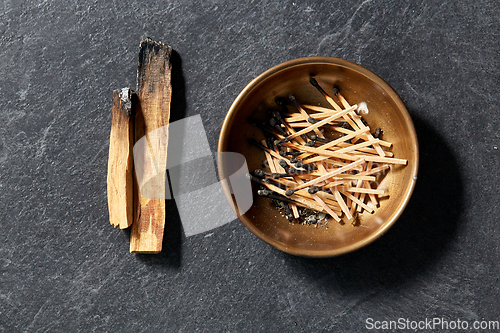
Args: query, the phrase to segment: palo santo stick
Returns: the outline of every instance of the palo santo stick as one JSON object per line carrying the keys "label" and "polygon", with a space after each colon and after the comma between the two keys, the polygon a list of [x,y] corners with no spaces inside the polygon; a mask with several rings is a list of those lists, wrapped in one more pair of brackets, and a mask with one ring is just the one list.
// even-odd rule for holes
{"label": "palo santo stick", "polygon": [[343,110],[328,117],[318,122],[313,123],[312,125],[297,132],[296,133],[289,136],[284,139],[285,141],[289,141],[294,138],[300,135],[305,134],[326,124],[340,117],[341,117],[354,109],[355,108],[353,108],[349,109]]}
{"label": "palo santo stick", "polygon": [[110,224],[121,229],[128,228],[133,222],[133,154],[134,132],[134,123],[135,105],[137,97],[134,91],[128,88],[113,91],[112,122],[110,136],[107,182],[107,191],[109,215]]}
{"label": "palo santo stick", "polygon": [[[144,166],[148,173],[154,173],[153,168],[157,168],[160,173],[156,179],[159,192],[165,193],[167,140],[150,140],[148,133],[168,125],[170,116],[170,105],[172,93],[171,80],[171,65],[170,60],[173,49],[169,46],[146,38],[141,41],[139,56],[137,80],[138,106],[135,121],[135,141],[146,135],[151,152],[154,157],[154,166],[150,165]],[[136,209],[130,239],[130,252],[139,253],[157,253],[161,251],[165,221],[165,199],[150,199],[141,195],[141,190],[137,185],[134,198]]]}

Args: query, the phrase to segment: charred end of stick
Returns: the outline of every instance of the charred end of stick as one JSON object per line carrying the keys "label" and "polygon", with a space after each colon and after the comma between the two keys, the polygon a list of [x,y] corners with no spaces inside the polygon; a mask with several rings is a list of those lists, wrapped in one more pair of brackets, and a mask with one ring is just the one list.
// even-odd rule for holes
{"label": "charred end of stick", "polygon": [[320,188],[317,186],[313,186],[309,188],[308,191],[309,194],[314,194],[318,192],[319,190],[320,192]]}
{"label": "charred end of stick", "polygon": [[149,80],[147,73],[150,69],[149,67],[152,63],[151,59],[163,59],[165,65],[160,68],[159,69],[162,74],[167,68],[171,68],[171,64],[170,62],[173,50],[171,46],[158,41],[155,41],[148,37],[146,37],[141,40],[138,60],[137,83],[137,91],[142,91],[145,81]]}
{"label": "charred end of stick", "polygon": [[288,167],[288,162],[287,164],[286,160],[282,159],[281,158],[278,162],[280,166],[284,168]]}
{"label": "charred end of stick", "polygon": [[310,83],[321,93],[326,96],[327,95],[323,88],[321,87],[314,77],[313,76],[310,80]]}
{"label": "charred end of stick", "polygon": [[124,88],[120,89],[113,90],[113,99],[118,98],[120,107],[120,112],[124,115],[129,119],[133,119],[135,114],[135,104],[137,101],[137,95],[132,89],[128,88]]}
{"label": "charred end of stick", "polygon": [[335,85],[332,89],[332,93],[336,96],[338,95],[340,91],[338,87],[336,86]]}
{"label": "charred end of stick", "polygon": [[258,177],[262,177],[260,178],[264,177],[265,174],[263,170],[261,169],[255,169],[253,172],[254,175]]}
{"label": "charred end of stick", "polygon": [[383,132],[381,128],[380,127],[376,127],[378,128],[375,128],[373,135],[373,137],[379,139]]}
{"label": "charred end of stick", "polygon": [[305,146],[311,147],[315,147],[314,146],[316,142],[315,140],[311,140],[307,142],[306,142]]}
{"label": "charred end of stick", "polygon": [[248,142],[249,143],[252,145],[253,145],[265,151],[267,151],[270,149],[266,147],[254,139],[249,139]]}

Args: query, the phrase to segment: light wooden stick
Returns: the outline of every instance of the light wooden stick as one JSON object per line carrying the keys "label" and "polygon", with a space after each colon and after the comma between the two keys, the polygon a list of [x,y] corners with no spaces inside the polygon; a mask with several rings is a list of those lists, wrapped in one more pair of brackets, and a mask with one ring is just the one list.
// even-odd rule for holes
{"label": "light wooden stick", "polygon": [[[363,123],[360,117],[354,112],[350,113],[350,114],[353,119],[359,127],[359,128],[363,128],[366,127]],[[346,109],[349,105],[349,104],[345,98],[339,93],[338,92],[337,96],[343,105]],[[374,144],[374,148],[378,151],[377,152],[381,157],[385,156],[385,154],[379,144],[375,145]],[[373,138],[372,134],[367,134],[368,140],[372,140]]]}
{"label": "light wooden stick", "polygon": [[[350,199],[358,205],[366,210],[371,213],[372,213],[375,211],[370,207],[366,205],[366,204],[357,198],[347,191],[340,191],[341,193]],[[351,214],[353,213],[351,212],[350,212]]]}
{"label": "light wooden stick", "polygon": [[322,181],[330,178],[336,175],[352,169],[352,168],[365,162],[362,158],[348,165],[338,169],[330,172],[322,176],[302,184],[300,184],[293,190],[296,190],[311,186],[316,184]]}
{"label": "light wooden stick", "polygon": [[284,139],[285,141],[289,141],[294,138],[300,135],[305,134],[326,124],[340,117],[341,117],[354,109],[352,106],[350,109],[343,110],[328,117],[327,118],[315,123],[310,126],[299,131],[289,136]]}
{"label": "light wooden stick", "polygon": [[[141,41],[139,56],[137,82],[138,106],[135,119],[135,137],[136,141],[151,132],[169,124],[170,115],[170,105],[172,93],[171,78],[171,65],[170,60],[173,49],[169,46],[146,38]],[[139,253],[157,253],[161,251],[165,221],[165,199],[150,199],[142,196],[139,188],[137,190],[134,199],[136,206],[135,214],[130,239],[130,252]],[[148,139],[148,144],[153,148],[150,152],[155,154],[156,165],[160,168],[166,167],[167,142],[152,142]],[[165,191],[165,181],[159,185],[159,191]],[[165,169],[163,171],[159,178],[165,177]]]}
{"label": "light wooden stick", "polygon": [[107,193],[110,224],[121,229],[128,228],[133,222],[133,156],[135,103],[137,98],[135,92],[128,88],[113,91],[112,123],[111,125],[107,181]]}
{"label": "light wooden stick", "polygon": [[359,188],[353,187],[349,187],[348,186],[347,191],[351,192],[360,193],[375,194],[380,195],[384,195],[385,191],[384,190],[376,189]]}
{"label": "light wooden stick", "polygon": [[333,192],[336,198],[338,203],[339,203],[342,210],[346,216],[347,219],[349,220],[353,218],[353,217],[350,212],[339,191],[336,188]]}

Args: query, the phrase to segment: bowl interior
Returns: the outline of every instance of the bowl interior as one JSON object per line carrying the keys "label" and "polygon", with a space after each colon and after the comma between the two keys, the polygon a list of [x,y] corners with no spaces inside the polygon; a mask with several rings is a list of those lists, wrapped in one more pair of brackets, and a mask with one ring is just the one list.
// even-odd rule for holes
{"label": "bowl interior", "polygon": [[[337,86],[351,105],[366,102],[369,112],[363,116],[372,130],[379,126],[383,131],[383,139],[393,143],[392,151],[395,157],[409,160],[407,166],[392,165],[390,171],[383,176],[379,186],[387,190],[388,196],[379,199],[380,204],[373,214],[366,212],[357,215],[359,226],[353,226],[350,222],[342,225],[329,218],[328,228],[288,222],[277,210],[271,200],[254,195],[254,204],[247,212],[239,217],[243,224],[258,237],[276,248],[295,255],[319,257],[336,255],[352,251],[369,243],[380,236],[392,225],[402,212],[414,188],[418,164],[418,146],[414,126],[404,105],[397,94],[379,77],[360,66],[341,59],[320,57],[296,59],[277,66],[260,75],[245,88],[234,102],[225,120],[220,136],[218,151],[236,152],[245,156],[249,170],[260,168],[265,158],[264,153],[258,148],[249,144],[248,139],[253,138],[261,142],[264,138],[260,130],[246,122],[249,116],[262,120],[267,119],[265,111],[269,109],[281,110],[275,103],[276,97],[285,97],[292,92],[301,103],[318,105],[329,107],[325,99],[309,82],[310,77],[314,76],[330,95],[333,86]],[[220,179],[225,178],[225,165],[218,164]],[[234,203],[234,197],[224,188],[227,199]],[[254,193],[259,187],[252,183]]]}

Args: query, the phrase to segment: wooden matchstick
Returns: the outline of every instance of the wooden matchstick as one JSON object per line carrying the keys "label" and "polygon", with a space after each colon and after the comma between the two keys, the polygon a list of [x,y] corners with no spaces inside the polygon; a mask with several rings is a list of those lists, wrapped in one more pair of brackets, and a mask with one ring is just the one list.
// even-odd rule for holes
{"label": "wooden matchstick", "polygon": [[351,192],[360,193],[373,194],[382,195],[386,194],[384,190],[376,189],[360,188],[354,187],[349,187],[348,186],[347,191]]}
{"label": "wooden matchstick", "polygon": [[[292,190],[294,191],[307,187],[314,185],[322,181],[330,178],[336,175],[352,169],[354,167],[360,165],[365,162],[362,158],[348,165],[335,170],[328,173],[322,176],[302,184],[300,184],[294,189]],[[291,193],[289,192],[287,191],[287,193]]]}
{"label": "wooden matchstick", "polygon": [[291,141],[294,138],[300,135],[305,134],[318,128],[334,120],[343,116],[351,111],[355,109],[356,108],[351,107],[351,108],[343,110],[328,117],[318,122],[313,123],[312,125],[299,131],[294,134],[290,135],[283,140],[287,141]]}
{"label": "wooden matchstick", "polygon": [[[364,128],[366,127],[363,123],[360,117],[354,112],[350,113],[350,114],[352,118],[359,127],[360,128]],[[345,108],[349,107],[350,105],[347,101],[340,93],[337,88],[334,89],[337,89],[337,96]],[[374,147],[379,155],[384,158],[385,154],[381,147],[377,144]],[[368,140],[372,140],[373,136],[369,132],[367,135]]]}

